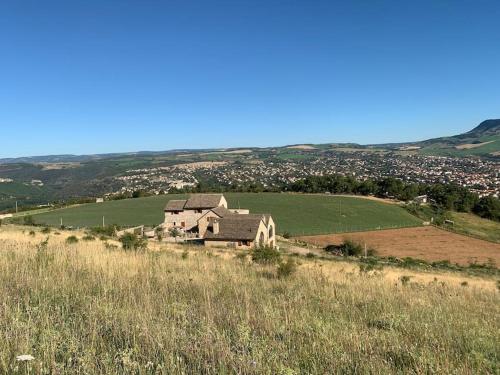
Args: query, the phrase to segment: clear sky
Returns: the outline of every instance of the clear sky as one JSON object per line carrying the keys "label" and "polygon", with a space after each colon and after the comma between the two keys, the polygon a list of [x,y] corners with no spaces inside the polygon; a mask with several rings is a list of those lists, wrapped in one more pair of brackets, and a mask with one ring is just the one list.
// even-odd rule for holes
{"label": "clear sky", "polygon": [[154,1],[144,0],[82,0],[44,1],[5,0],[0,2],[0,157],[70,153],[75,154],[166,149],[282,145],[296,143],[348,142],[373,143],[416,140],[459,133],[470,129],[484,119],[500,117],[500,0],[435,0],[407,1],[355,0],[351,1],[205,0]]}

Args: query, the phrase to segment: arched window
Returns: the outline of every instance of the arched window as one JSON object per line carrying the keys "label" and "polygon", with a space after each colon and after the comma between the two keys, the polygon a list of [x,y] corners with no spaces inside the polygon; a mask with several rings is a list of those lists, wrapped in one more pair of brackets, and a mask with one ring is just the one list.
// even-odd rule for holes
{"label": "arched window", "polygon": [[259,241],[259,245],[260,247],[264,247],[265,243],[265,236],[263,232],[260,233]]}
{"label": "arched window", "polygon": [[269,239],[272,239],[274,235],[274,229],[272,225],[270,225],[269,230]]}

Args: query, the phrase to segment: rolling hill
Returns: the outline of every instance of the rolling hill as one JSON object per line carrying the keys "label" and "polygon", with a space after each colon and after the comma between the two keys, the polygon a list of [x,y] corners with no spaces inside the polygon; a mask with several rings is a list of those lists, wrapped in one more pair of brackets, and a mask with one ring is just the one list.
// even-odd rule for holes
{"label": "rolling hill", "polygon": [[459,135],[448,137],[443,137],[405,145],[420,147],[419,152],[430,155],[455,156],[480,156],[493,157],[500,156],[500,118],[493,120],[486,120],[470,131]]}
{"label": "rolling hill", "polygon": [[[227,193],[226,197],[230,207],[238,207],[250,209],[252,213],[271,213],[275,219],[278,227],[278,233],[288,232],[293,235],[308,235],[360,231],[391,228],[420,226],[421,221],[397,205],[388,204],[361,198],[337,196],[267,193]],[[186,195],[171,194],[161,196],[114,201],[97,204],[89,204],[42,213],[34,216],[36,223],[58,226],[62,220],[64,225],[78,227],[90,227],[102,225],[103,215],[107,224],[116,224],[121,226],[152,225],[157,225],[163,222],[163,208],[170,199],[183,199]]]}

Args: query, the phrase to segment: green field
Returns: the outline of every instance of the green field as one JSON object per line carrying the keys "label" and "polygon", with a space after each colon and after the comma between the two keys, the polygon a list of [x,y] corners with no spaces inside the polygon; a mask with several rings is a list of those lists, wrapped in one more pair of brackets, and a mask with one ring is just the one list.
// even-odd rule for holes
{"label": "green field", "polygon": [[[308,235],[381,229],[397,227],[419,226],[421,221],[397,206],[355,197],[340,197],[336,196],[265,193],[258,194],[250,193],[225,194],[231,208],[248,208],[253,213],[271,213],[275,219],[279,233],[289,232],[294,235]],[[147,225],[155,225],[163,222],[163,208],[169,199],[185,199],[186,195],[165,195],[153,197],[106,202],[99,204],[90,204],[34,215],[36,222],[53,226],[60,225],[61,217],[65,226],[88,227],[101,225],[103,215],[107,224],[117,224],[122,226]]]}

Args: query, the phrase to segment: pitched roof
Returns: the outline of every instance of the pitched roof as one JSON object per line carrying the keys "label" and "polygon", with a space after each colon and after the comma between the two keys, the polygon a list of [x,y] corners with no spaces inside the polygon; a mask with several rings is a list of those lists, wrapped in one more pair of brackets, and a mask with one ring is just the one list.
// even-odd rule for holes
{"label": "pitched roof", "polygon": [[184,209],[208,209],[218,207],[223,196],[222,194],[195,194],[190,197],[185,204]]}
{"label": "pitched roof", "polygon": [[213,212],[217,215],[222,218],[225,217],[232,215],[236,215],[230,211],[226,208],[222,206],[220,206],[210,210]]}
{"label": "pitched roof", "polygon": [[219,227],[219,232],[215,235],[212,229],[207,230],[204,239],[213,240],[255,240],[260,224],[263,220],[263,215],[237,215],[237,214],[218,219]]}
{"label": "pitched roof", "polygon": [[184,207],[187,201],[185,200],[170,200],[167,204],[164,210],[167,211],[183,211],[184,209]]}

